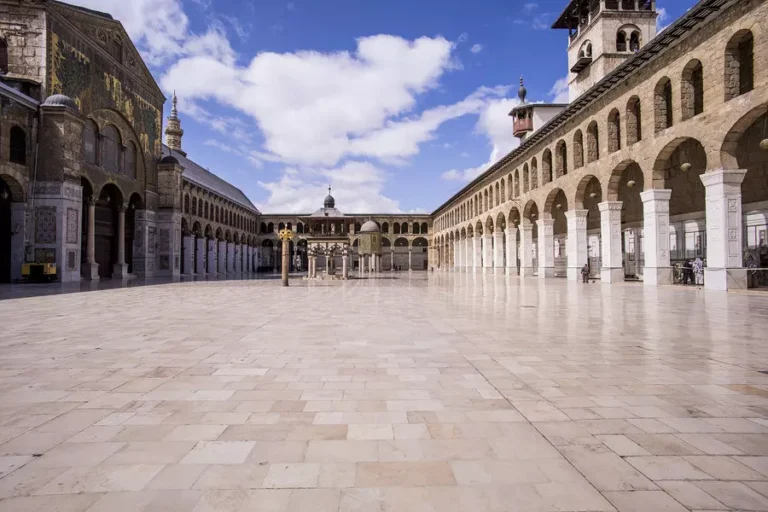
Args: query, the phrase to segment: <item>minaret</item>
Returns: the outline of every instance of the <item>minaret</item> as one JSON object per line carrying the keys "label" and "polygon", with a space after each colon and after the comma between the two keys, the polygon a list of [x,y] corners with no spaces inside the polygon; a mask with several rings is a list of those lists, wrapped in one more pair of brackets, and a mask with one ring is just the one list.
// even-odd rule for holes
{"label": "minaret", "polygon": [[524,85],[523,77],[521,75],[520,80],[520,86],[518,90],[518,96],[520,104],[509,113],[513,118],[513,135],[522,141],[533,131],[533,109],[526,104],[527,90]]}
{"label": "minaret", "polygon": [[165,130],[166,140],[166,145],[171,149],[180,153],[184,156],[187,154],[182,150],[182,137],[184,133],[178,116],[177,107],[177,98],[175,90],[172,97],[172,107],[170,115],[167,120],[167,126]]}

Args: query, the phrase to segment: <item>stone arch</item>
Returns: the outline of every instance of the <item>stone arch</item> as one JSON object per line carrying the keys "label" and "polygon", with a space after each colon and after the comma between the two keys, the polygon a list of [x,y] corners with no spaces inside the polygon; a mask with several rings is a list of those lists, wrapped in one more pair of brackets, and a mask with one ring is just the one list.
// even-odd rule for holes
{"label": "stone arch", "polygon": [[[121,187],[116,183],[108,182],[103,184],[101,188],[97,194],[94,189],[95,197],[110,196],[111,199],[114,198],[114,200],[118,201],[118,204],[122,204],[124,201],[125,195]],[[114,195],[109,191],[112,187],[116,192],[116,195]]]}
{"label": "stone arch", "polygon": [[584,164],[583,132],[579,129],[577,129],[574,134],[573,139],[573,153],[574,169],[582,168]]}
{"label": "stone arch", "polygon": [[523,214],[522,221],[525,222],[534,222],[538,215],[538,206],[534,200],[529,200],[525,205],[523,210]]}
{"label": "stone arch", "polygon": [[466,228],[462,227],[460,231],[460,237],[461,239],[465,239],[467,233]]}
{"label": "stone arch", "polygon": [[568,174],[568,167],[567,146],[565,141],[561,139],[556,143],[555,152],[555,179],[556,179]]}
{"label": "stone arch", "polygon": [[474,235],[474,230],[472,225],[471,224],[467,226],[466,230],[467,234],[467,238],[472,238]]}
{"label": "stone arch", "polygon": [[754,35],[749,29],[743,29],[736,32],[726,45],[724,67],[724,80],[725,102],[753,90],[754,86]]}
{"label": "stone arch", "polygon": [[687,63],[682,72],[680,93],[681,97],[681,103],[682,119],[686,120],[704,112],[704,98],[703,67],[701,62],[697,59],[693,59]]}
{"label": "stone arch", "polygon": [[4,173],[0,175],[0,180],[4,183],[7,188],[10,195],[9,202],[25,202],[26,200],[24,192],[24,188],[19,181],[16,176],[9,174]]}
{"label": "stone arch", "polygon": [[512,207],[509,212],[507,225],[512,225],[517,226],[521,221],[521,215],[519,209],[516,207]]}
{"label": "stone arch", "polygon": [[610,111],[608,118],[608,131],[607,129],[608,137],[608,151],[611,153],[619,151],[621,148],[621,122],[619,110],[615,108]]}
{"label": "stone arch", "polygon": [[553,210],[556,206],[556,200],[560,200],[565,198],[565,203],[560,203],[560,209],[567,211],[567,199],[562,189],[556,187],[551,190],[548,194],[545,200],[544,207],[544,212],[549,214],[553,214]]}
{"label": "stone arch", "polygon": [[582,177],[577,186],[574,198],[574,205],[575,209],[584,209],[585,200],[588,198],[602,197],[602,191],[600,182],[598,178],[591,174],[587,175]]}
{"label": "stone arch", "polygon": [[505,215],[503,212],[499,212],[496,217],[495,224],[495,229],[498,231],[503,231],[505,227],[506,223]]}
{"label": "stone arch", "polygon": [[497,182],[494,187],[495,191],[494,189],[495,199],[494,206],[499,206],[500,202],[500,187],[498,182]]}
{"label": "stone arch", "polygon": [[552,153],[550,149],[546,148],[543,153],[542,158],[542,185],[544,185],[551,182],[553,177],[552,174]]}
{"label": "stone arch", "polygon": [[538,173],[537,160],[534,156],[531,161],[531,185],[530,190],[534,190],[538,188]]}
{"label": "stone arch", "polygon": [[494,221],[492,217],[488,216],[485,223],[486,234],[490,234],[494,232]]}
{"label": "stone arch", "polygon": [[222,240],[223,238],[222,230],[220,227],[216,229],[215,234],[215,238],[218,240]]}
{"label": "stone arch", "polygon": [[[725,161],[723,167],[727,169],[746,169],[747,171],[741,186],[743,204],[747,204],[768,201],[768,151],[761,149],[761,143],[768,138],[768,111],[764,105],[749,112],[735,124],[726,137],[727,145],[733,147],[728,149],[729,158],[726,166]],[[759,238],[750,232],[745,243],[750,246],[755,246],[759,244]],[[734,155],[731,161],[730,154]],[[727,147],[725,142],[723,147]]]}
{"label": "stone arch", "polygon": [[500,184],[501,188],[500,193],[501,201],[504,202],[507,200],[506,189],[506,181],[504,177],[502,177],[500,181]]}
{"label": "stone arch", "polygon": [[653,187],[671,189],[670,206],[670,216],[693,212],[703,212],[705,208],[705,189],[700,177],[707,169],[707,156],[703,145],[696,138],[681,137],[673,140],[662,149],[656,159],[653,171]]}
{"label": "stone arch", "polygon": [[628,24],[622,26],[617,30],[616,37],[616,51],[620,53],[629,52],[635,52],[639,51],[641,43],[641,31],[636,25]]}
{"label": "stone arch", "polygon": [[[632,166],[637,166],[639,169],[639,164],[633,160],[628,159],[619,163],[612,171],[607,184],[607,201],[617,201],[619,196],[619,188],[626,170]],[[642,183],[642,170],[641,173],[640,180],[637,179],[637,176],[632,175],[632,180],[624,180],[627,181],[635,181],[633,188],[639,180]]]}
{"label": "stone arch", "polygon": [[519,171],[517,168],[514,172],[514,196],[515,198],[520,196],[520,176]]}
{"label": "stone arch", "polygon": [[673,126],[673,101],[672,82],[669,78],[665,76],[658,81],[654,89],[654,102],[655,128],[656,134]]}
{"label": "stone arch", "polygon": [[526,162],[523,166],[522,181],[523,193],[528,193],[529,189],[530,176],[528,163]]}
{"label": "stone arch", "polygon": [[192,228],[192,232],[195,236],[200,237],[202,234],[202,229],[201,224],[197,221],[196,220],[193,224]]}
{"label": "stone arch", "polygon": [[642,140],[642,119],[640,99],[636,94],[628,99],[626,110],[626,132],[627,144],[628,146],[636,143]]}
{"label": "stone arch", "polygon": [[483,225],[481,221],[479,220],[478,220],[475,227],[475,232],[477,236],[481,236],[484,234]]}
{"label": "stone arch", "polygon": [[395,247],[408,247],[408,241],[405,237],[399,237],[395,239],[395,244],[394,242]]}
{"label": "stone arch", "polygon": [[[738,163],[740,156],[738,152],[739,142],[749,128],[762,118],[766,117],[768,113],[768,104],[764,104],[749,111],[734,124],[727,132],[722,143],[720,153],[720,157],[723,168],[728,169],[739,169]],[[764,139],[768,137],[768,126],[762,126],[764,133],[760,140]]]}
{"label": "stone arch", "polygon": [[644,189],[644,177],[643,172],[638,163],[632,160],[625,160],[615,167],[611,174],[608,184],[608,195],[607,200],[612,201],[622,201],[622,223],[631,222],[638,222],[643,220],[643,207],[640,194]]}
{"label": "stone arch", "polygon": [[587,163],[591,163],[596,161],[600,158],[599,141],[599,130],[597,122],[593,120],[587,127]]}

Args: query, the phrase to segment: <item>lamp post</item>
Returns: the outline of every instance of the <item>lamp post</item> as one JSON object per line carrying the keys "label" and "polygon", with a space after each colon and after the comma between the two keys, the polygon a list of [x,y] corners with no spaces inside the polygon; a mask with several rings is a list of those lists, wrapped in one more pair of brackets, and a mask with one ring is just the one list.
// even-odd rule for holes
{"label": "lamp post", "polygon": [[282,285],[285,287],[289,286],[289,276],[290,254],[290,241],[294,235],[292,231],[288,229],[279,230],[279,238],[282,242]]}

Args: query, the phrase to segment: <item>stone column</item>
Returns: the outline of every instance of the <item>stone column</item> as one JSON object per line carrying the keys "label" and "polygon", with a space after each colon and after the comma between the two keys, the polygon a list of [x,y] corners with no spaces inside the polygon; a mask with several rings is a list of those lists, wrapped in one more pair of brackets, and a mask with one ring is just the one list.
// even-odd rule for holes
{"label": "stone column", "polygon": [[205,237],[201,237],[196,239],[197,249],[197,256],[195,272],[201,275],[206,275],[206,258],[207,254],[206,241]]}
{"label": "stone column", "polygon": [[227,271],[227,242],[223,240],[218,240],[218,274],[225,274]]}
{"label": "stone column", "polygon": [[473,258],[474,258],[472,250],[472,244],[471,239],[468,237],[463,240],[464,249],[463,247],[464,258],[464,262],[465,272],[469,272],[473,265]]}
{"label": "stone column", "polygon": [[391,248],[391,271],[394,272],[395,268],[395,255],[394,244]]}
{"label": "stone column", "polygon": [[349,258],[348,254],[344,253],[343,255],[342,253],[342,279],[347,279],[348,277],[348,258]]}
{"label": "stone column", "polygon": [[472,267],[474,272],[481,268],[482,259],[481,252],[482,248],[480,235],[475,234],[472,239]]}
{"label": "stone column", "polygon": [[482,251],[482,264],[484,271],[486,271],[493,268],[493,238],[491,234],[485,234],[481,237]]}
{"label": "stone column", "polygon": [[496,230],[493,235],[493,263],[495,268],[503,270],[505,266],[504,261],[504,233],[500,230]]}
{"label": "stone column", "polygon": [[183,235],[184,260],[182,263],[183,269],[183,273],[185,274],[194,275],[194,259],[195,243],[195,239],[194,235]]}
{"label": "stone column", "polygon": [[520,252],[520,277],[529,277],[534,275],[533,260],[533,239],[532,235],[533,229],[533,224],[524,224],[519,227],[521,233]]}
{"label": "stone column", "polygon": [[598,203],[601,219],[601,281],[605,283],[619,282],[624,280],[624,271],[622,259],[621,242],[621,217],[622,201],[606,201]]}
{"label": "stone column", "polygon": [[670,262],[669,243],[669,202],[671,195],[671,189],[654,189],[639,193],[643,202],[644,224],[645,265],[644,270],[644,285],[661,285],[672,284],[672,270]]}
{"label": "stone column", "polygon": [[95,259],[95,208],[96,200],[93,196],[88,199],[88,207],[87,211],[88,219],[88,223],[86,249],[86,262],[83,268],[83,272],[85,279],[95,281],[99,280],[98,265]]}
{"label": "stone column", "polygon": [[554,237],[553,233],[554,221],[551,217],[537,220],[538,234],[538,244],[539,248],[538,255],[538,278],[549,278],[554,277]]}
{"label": "stone column", "polygon": [[567,280],[577,280],[581,279],[581,269],[588,261],[587,220],[588,210],[570,210],[565,212],[568,233],[566,243],[567,265]]}
{"label": "stone column", "polygon": [[517,275],[517,227],[510,227],[506,229],[506,271],[507,275]]}
{"label": "stone column", "polygon": [[459,252],[457,249],[457,242],[454,240],[452,243],[452,250],[453,254],[452,263],[452,268],[454,269],[458,267],[459,265]]}
{"label": "stone column", "polygon": [[235,250],[234,243],[230,242],[227,242],[227,273],[234,273],[235,270],[234,255]]}
{"label": "stone column", "polygon": [[412,269],[412,247],[409,246],[408,251],[408,270],[411,271]]}
{"label": "stone column", "polygon": [[207,250],[207,274],[212,275],[217,275],[217,243],[215,239],[208,239],[207,242],[208,247]]}
{"label": "stone column", "polygon": [[128,277],[128,267],[125,262],[125,212],[128,206],[124,204],[120,204],[118,207],[118,231],[117,235],[118,241],[117,261],[113,266],[113,277],[118,278],[123,278]]}
{"label": "stone column", "polygon": [[747,170],[716,170],[703,173],[700,177],[706,189],[706,225],[707,247],[704,286],[709,290],[748,289],[747,271],[743,266],[743,241],[741,185]]}

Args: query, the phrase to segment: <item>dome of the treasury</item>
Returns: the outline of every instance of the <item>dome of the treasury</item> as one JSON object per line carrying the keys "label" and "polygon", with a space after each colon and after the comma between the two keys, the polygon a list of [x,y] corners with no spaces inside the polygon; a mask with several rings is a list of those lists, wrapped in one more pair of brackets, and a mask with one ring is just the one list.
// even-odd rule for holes
{"label": "dome of the treasury", "polygon": [[377,223],[371,220],[369,220],[363,224],[360,230],[361,233],[376,233],[381,231],[380,228]]}
{"label": "dome of the treasury", "polygon": [[55,94],[48,97],[43,104],[43,106],[62,106],[70,108],[76,111],[80,111],[78,107],[74,100],[67,96],[62,94]]}

